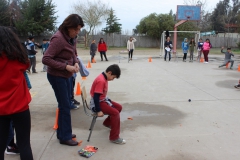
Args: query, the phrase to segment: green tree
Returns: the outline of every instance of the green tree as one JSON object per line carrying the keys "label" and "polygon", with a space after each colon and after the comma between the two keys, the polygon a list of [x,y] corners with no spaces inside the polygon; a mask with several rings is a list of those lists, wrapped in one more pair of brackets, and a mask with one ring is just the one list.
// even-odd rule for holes
{"label": "green tree", "polygon": [[9,6],[9,5],[7,1],[5,0],[0,0],[0,25],[3,26],[10,26],[10,17],[9,8],[8,10]]}
{"label": "green tree", "polygon": [[212,26],[212,29],[219,32],[220,30],[220,32],[224,32],[226,31],[225,26],[225,21],[228,16],[229,10],[229,0],[225,0],[223,1],[219,1],[221,2],[217,3],[216,7],[212,13],[212,15],[210,19],[212,23],[211,22]]}
{"label": "green tree", "polygon": [[102,24],[102,21],[104,21],[104,19],[109,13],[109,11],[108,6],[101,1],[100,0],[96,2],[90,2],[89,0],[83,1],[78,0],[80,1],[76,3],[73,6],[73,12],[75,12],[79,14],[82,18],[86,26],[86,32],[87,30],[85,37],[85,45],[86,49],[88,46],[88,42],[90,39],[89,34],[92,33],[95,28],[96,27]]}
{"label": "green tree", "polygon": [[135,33],[136,31],[137,33],[147,35],[153,38],[160,39],[162,32],[168,30],[172,30],[174,25],[174,20],[172,15],[170,14],[159,14],[153,13],[149,15],[140,20],[139,26],[138,24],[136,27]]}
{"label": "green tree", "polygon": [[48,32],[54,30],[57,17],[54,16],[55,12],[55,7],[56,7],[52,2],[52,0],[25,0],[21,2],[21,18],[15,23],[18,30],[23,35],[29,35],[27,34],[35,35],[39,35],[44,32]]}
{"label": "green tree", "polygon": [[114,16],[114,10],[111,8],[109,12],[109,17],[107,18],[106,27],[107,28],[103,28],[102,31],[110,35],[110,33],[121,33],[121,28],[122,24],[119,24],[117,21],[121,20],[117,18],[115,14]]}

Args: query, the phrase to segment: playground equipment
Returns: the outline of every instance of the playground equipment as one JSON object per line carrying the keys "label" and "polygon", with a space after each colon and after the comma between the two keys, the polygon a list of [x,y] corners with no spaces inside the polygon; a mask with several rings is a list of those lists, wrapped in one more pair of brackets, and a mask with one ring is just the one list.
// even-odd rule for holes
{"label": "playground equipment", "polygon": [[[195,42],[197,42],[200,37],[200,31],[177,31],[177,27],[184,23],[188,21],[199,21],[201,17],[201,8],[200,6],[182,5],[177,5],[177,10],[176,19],[180,21],[174,25],[174,31],[169,31],[169,33],[172,32],[174,33],[173,48],[172,52],[176,55],[177,37],[177,32],[181,32],[196,33],[195,38]],[[164,51],[160,54],[161,56],[164,52],[165,32],[163,32],[161,38],[161,46],[163,50],[161,51]]]}

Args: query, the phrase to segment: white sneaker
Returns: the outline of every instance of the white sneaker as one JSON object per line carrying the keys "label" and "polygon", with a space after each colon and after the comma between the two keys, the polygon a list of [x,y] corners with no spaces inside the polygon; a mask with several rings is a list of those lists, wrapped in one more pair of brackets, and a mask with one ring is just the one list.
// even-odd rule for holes
{"label": "white sneaker", "polygon": [[113,142],[111,143],[122,144],[126,144],[126,140],[122,139],[123,138],[119,138],[110,142]]}
{"label": "white sneaker", "polygon": [[209,62],[205,62],[203,63],[207,63]]}
{"label": "white sneaker", "polygon": [[70,109],[74,109],[75,110],[81,108],[77,105],[74,105],[74,107]]}

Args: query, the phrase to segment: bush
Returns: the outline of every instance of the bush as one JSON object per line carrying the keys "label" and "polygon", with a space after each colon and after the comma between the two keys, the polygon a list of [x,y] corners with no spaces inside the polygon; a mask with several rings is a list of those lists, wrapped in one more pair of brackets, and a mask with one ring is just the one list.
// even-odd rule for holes
{"label": "bush", "polygon": [[239,49],[240,49],[240,42],[239,42],[237,43],[236,43]]}

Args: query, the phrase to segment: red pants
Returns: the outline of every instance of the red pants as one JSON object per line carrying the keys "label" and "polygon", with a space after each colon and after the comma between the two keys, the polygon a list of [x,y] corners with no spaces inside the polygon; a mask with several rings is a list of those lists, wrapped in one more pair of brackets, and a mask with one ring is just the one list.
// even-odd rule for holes
{"label": "red pants", "polygon": [[209,50],[203,50],[203,51],[205,62],[208,62],[208,58]]}
{"label": "red pants", "polygon": [[110,106],[105,102],[100,102],[100,107],[103,113],[108,115],[108,116],[103,123],[104,125],[112,127],[111,128],[109,139],[111,140],[115,140],[119,138],[120,130],[120,113],[122,109],[122,106],[119,104],[113,101],[111,101],[113,105],[112,107]]}

